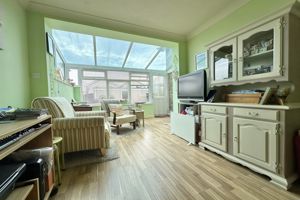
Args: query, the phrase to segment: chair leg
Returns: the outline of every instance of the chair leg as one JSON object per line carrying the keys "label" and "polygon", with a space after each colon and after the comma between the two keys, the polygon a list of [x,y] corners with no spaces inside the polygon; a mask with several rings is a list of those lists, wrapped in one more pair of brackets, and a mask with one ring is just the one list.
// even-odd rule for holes
{"label": "chair leg", "polygon": [[120,125],[118,125],[116,126],[117,134],[118,135],[119,135],[119,131]]}
{"label": "chair leg", "polygon": [[100,151],[101,156],[105,156],[107,152],[107,150],[105,148],[101,148],[99,149]]}
{"label": "chair leg", "polygon": [[133,129],[136,129],[136,122],[132,122],[133,124]]}

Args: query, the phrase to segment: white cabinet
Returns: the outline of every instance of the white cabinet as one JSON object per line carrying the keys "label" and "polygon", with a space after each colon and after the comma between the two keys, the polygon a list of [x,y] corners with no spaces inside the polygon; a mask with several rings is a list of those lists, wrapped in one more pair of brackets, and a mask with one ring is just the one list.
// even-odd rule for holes
{"label": "white cabinet", "polygon": [[249,81],[267,78],[274,78],[283,76],[282,56],[283,18],[279,18],[253,29],[243,32],[226,41],[213,45],[209,49],[209,63],[211,74],[211,85],[218,85]]}
{"label": "white cabinet", "polygon": [[[183,102],[179,102],[178,105],[178,113],[174,112],[171,112],[171,133],[172,133],[182,138],[190,143],[195,144],[197,144],[199,140],[199,124],[198,111],[199,107],[198,104],[194,103]],[[182,114],[182,113],[186,113],[187,114]]]}
{"label": "white cabinet", "polygon": [[195,120],[195,116],[189,115],[184,115],[179,113],[171,112],[171,132],[176,135],[186,140],[190,143],[194,144],[196,143],[195,138],[196,125]]}
{"label": "white cabinet", "polygon": [[227,150],[227,116],[214,114],[207,113],[203,113],[201,116],[202,135],[201,139],[203,143],[207,144],[226,152]]}
{"label": "white cabinet", "polygon": [[271,182],[285,189],[289,188],[293,182],[297,180],[298,176],[296,172],[296,167],[293,142],[295,133],[299,130],[299,126],[300,104],[294,104],[282,106],[278,105],[264,105],[224,103],[201,103],[201,126],[202,132],[201,141],[199,145],[201,148],[208,149],[217,153],[234,162],[236,162],[257,172],[265,175],[271,178]]}
{"label": "white cabinet", "polygon": [[269,122],[257,120],[246,119],[234,117],[233,122],[233,154],[238,157],[244,160],[252,163],[256,165],[264,168],[270,171],[277,173],[279,164],[278,158],[279,154],[278,137],[278,130],[279,124],[275,122]]}
{"label": "white cabinet", "polygon": [[282,75],[281,66],[281,50],[282,36],[281,19],[276,19],[276,20],[252,30],[238,36],[238,80],[247,80],[264,78],[269,77],[277,77]]}

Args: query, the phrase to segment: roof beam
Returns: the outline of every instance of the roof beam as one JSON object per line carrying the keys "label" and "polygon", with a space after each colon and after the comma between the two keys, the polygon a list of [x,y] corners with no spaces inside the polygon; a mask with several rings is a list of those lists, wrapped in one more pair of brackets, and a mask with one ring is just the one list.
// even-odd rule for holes
{"label": "roof beam", "polygon": [[153,62],[159,54],[161,52],[162,48],[158,48],[157,52],[155,54],[146,66],[145,68],[147,71],[148,68]]}
{"label": "roof beam", "polygon": [[132,48],[133,44],[133,42],[131,42],[128,48],[124,61],[122,65],[122,67],[123,69],[125,65],[127,61],[127,60]]}

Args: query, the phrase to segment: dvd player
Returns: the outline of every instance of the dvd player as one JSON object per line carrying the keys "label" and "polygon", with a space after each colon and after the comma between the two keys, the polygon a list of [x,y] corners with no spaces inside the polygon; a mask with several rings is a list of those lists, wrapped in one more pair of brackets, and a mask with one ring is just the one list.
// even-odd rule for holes
{"label": "dvd player", "polygon": [[0,172],[1,170],[0,177],[0,200],[4,200],[11,192],[14,189],[15,185],[15,184],[18,179],[24,172],[26,168],[26,164],[24,163],[15,163],[11,164],[0,164]]}

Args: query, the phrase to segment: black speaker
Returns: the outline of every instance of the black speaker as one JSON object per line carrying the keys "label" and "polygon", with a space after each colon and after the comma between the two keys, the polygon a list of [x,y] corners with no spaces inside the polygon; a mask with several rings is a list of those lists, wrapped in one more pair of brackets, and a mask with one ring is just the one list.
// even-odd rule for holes
{"label": "black speaker", "polygon": [[40,198],[41,200],[44,199],[45,193],[45,179],[47,172],[46,165],[42,158],[35,158],[37,159],[29,160],[25,161],[26,165],[26,170],[22,175],[19,180],[19,181],[23,181],[32,179],[37,178],[39,179],[39,188]]}

